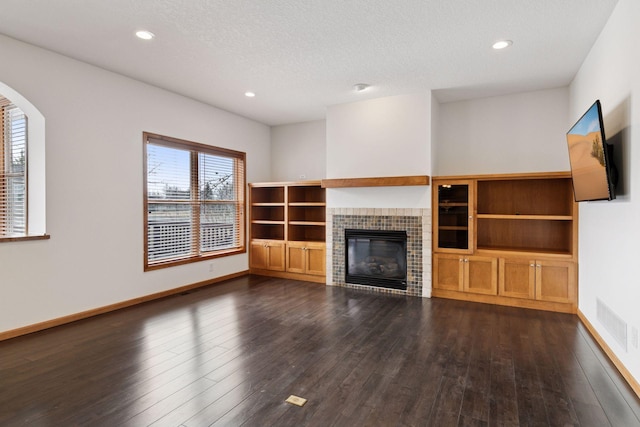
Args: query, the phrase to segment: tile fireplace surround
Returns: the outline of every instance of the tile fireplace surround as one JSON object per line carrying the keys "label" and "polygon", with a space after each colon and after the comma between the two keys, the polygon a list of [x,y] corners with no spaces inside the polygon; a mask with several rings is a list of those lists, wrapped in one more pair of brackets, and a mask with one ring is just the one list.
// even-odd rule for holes
{"label": "tile fireplace surround", "polygon": [[[327,215],[326,246],[327,252],[326,269],[327,285],[350,287],[369,290],[375,292],[431,297],[431,209],[373,208],[327,208]],[[345,240],[344,229],[390,230],[407,231],[407,291],[363,285],[345,283]]]}

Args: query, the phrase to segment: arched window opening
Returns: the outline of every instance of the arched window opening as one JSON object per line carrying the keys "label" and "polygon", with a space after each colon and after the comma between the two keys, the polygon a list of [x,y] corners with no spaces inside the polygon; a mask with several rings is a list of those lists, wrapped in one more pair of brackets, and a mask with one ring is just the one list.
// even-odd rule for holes
{"label": "arched window opening", "polygon": [[34,239],[49,239],[46,230],[46,206],[45,135],[45,118],[36,107],[19,93],[0,81],[0,243],[5,242]]}
{"label": "arched window opening", "polygon": [[27,217],[27,117],[21,109],[0,95],[0,134],[2,138],[0,146],[0,235],[12,237],[28,235]]}

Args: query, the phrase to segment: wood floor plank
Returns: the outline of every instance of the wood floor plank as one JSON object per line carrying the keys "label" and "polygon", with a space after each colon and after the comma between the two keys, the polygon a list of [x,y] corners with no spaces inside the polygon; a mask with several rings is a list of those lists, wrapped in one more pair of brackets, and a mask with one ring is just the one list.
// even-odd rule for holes
{"label": "wood floor plank", "polygon": [[460,415],[466,423],[477,424],[481,425],[489,422],[489,399],[490,393],[492,333],[495,325],[491,322],[491,318],[485,315],[477,317],[474,327],[475,331],[474,338],[471,345],[471,350],[468,373],[465,379],[465,385],[463,398]]}
{"label": "wood floor plank", "polygon": [[[356,426],[487,426],[491,425],[554,426],[640,426],[640,402],[575,316],[449,300],[404,297],[282,279],[248,276],[10,340],[0,342],[0,425],[183,426]],[[283,402],[291,394],[309,399],[302,408]]]}

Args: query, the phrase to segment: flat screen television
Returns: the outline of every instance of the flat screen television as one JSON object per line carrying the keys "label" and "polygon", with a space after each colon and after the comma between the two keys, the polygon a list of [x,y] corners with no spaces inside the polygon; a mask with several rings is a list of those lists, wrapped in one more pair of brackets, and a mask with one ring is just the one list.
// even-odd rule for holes
{"label": "flat screen television", "polygon": [[588,109],[566,134],[574,192],[575,201],[611,200],[615,198],[615,187],[617,175],[613,160],[613,146],[606,143],[600,101],[596,100],[594,104]]}

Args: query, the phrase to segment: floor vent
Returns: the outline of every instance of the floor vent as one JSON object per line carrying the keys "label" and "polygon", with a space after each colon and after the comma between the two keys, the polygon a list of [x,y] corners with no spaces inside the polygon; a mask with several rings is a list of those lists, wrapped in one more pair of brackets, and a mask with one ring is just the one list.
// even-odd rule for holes
{"label": "floor vent", "polygon": [[624,350],[627,351],[627,323],[621,318],[599,299],[597,299],[597,318],[609,333]]}

